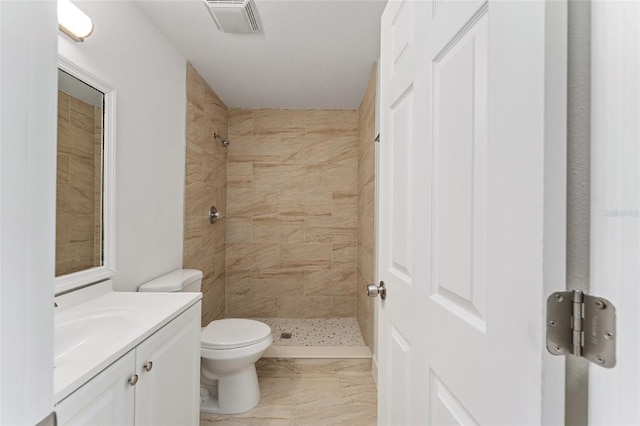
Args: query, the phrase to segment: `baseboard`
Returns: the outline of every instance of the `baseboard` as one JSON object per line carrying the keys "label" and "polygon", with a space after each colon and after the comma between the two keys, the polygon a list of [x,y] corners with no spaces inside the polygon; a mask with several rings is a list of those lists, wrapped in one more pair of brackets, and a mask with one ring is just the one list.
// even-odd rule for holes
{"label": "baseboard", "polygon": [[372,368],[371,370],[372,376],[377,390],[378,386],[378,371],[377,358],[374,354],[374,356],[372,356]]}

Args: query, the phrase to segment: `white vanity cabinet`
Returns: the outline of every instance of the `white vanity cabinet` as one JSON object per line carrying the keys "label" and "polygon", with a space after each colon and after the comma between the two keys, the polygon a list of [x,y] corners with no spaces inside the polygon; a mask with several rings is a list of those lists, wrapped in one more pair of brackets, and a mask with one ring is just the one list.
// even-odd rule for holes
{"label": "white vanity cabinet", "polygon": [[60,425],[117,425],[128,426],[134,424],[134,406],[135,388],[128,383],[135,369],[135,351],[133,349],[57,405],[55,409],[58,423]]}
{"label": "white vanity cabinet", "polygon": [[199,421],[200,321],[200,301],[140,343],[108,367],[60,402],[55,409],[59,425],[102,425],[106,426],[121,425],[174,425],[178,426],[197,425]]}
{"label": "white vanity cabinet", "polygon": [[199,406],[200,402],[199,389],[200,365],[200,310],[195,313],[192,308],[140,344],[136,349],[136,373],[140,379],[136,385],[135,416],[135,424],[139,426],[174,425],[199,425]]}

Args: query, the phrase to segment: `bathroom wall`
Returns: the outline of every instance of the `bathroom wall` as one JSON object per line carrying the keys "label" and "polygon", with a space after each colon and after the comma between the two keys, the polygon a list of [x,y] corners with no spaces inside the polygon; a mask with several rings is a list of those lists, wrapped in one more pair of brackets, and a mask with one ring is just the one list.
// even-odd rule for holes
{"label": "bathroom wall", "polygon": [[213,134],[217,133],[226,138],[228,131],[228,114],[226,106],[202,78],[192,64],[187,64],[186,165],[184,219],[184,250],[183,263],[185,268],[199,269],[204,273],[203,284],[202,323],[204,327],[213,320],[221,318],[224,314],[225,304],[225,268],[226,246],[225,236],[226,220],[224,216],[212,225],[209,220],[209,208],[214,205],[223,215],[226,211],[227,159],[227,148],[222,147],[220,141],[213,138]]}
{"label": "bathroom wall", "polygon": [[359,118],[358,123],[358,208],[357,257],[357,319],[366,344],[373,349],[374,331],[374,299],[367,296],[365,292],[365,287],[374,282],[374,203],[375,181],[375,114],[376,92],[376,66],[374,68],[358,111]]}
{"label": "bathroom wall", "polygon": [[102,109],[86,103],[62,91],[58,91],[58,113],[57,117],[58,139],[56,191],[57,195],[56,214],[56,276],[63,275],[101,265],[101,216],[100,212],[101,200],[101,155]]}
{"label": "bathroom wall", "polygon": [[81,1],[77,5],[94,20],[94,33],[82,43],[77,43],[58,32],[59,53],[63,56],[116,89],[115,180],[116,250],[114,288],[120,291],[136,291],[140,284],[182,266],[183,254],[184,192],[185,172],[186,60],[133,2],[95,1]]}
{"label": "bathroom wall", "polygon": [[358,112],[354,110],[307,110],[233,109],[229,109],[229,137],[227,209],[226,315],[230,317],[271,317],[306,318],[348,317],[356,315],[356,247],[358,168]]}

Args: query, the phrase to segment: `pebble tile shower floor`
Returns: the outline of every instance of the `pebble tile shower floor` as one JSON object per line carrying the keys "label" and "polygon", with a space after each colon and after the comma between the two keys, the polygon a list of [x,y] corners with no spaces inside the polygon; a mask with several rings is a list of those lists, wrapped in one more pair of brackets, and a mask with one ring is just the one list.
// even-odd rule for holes
{"label": "pebble tile shower floor", "polygon": [[[356,318],[308,319],[258,318],[257,320],[265,323],[271,327],[275,346],[364,346],[364,342]],[[291,333],[291,338],[282,338],[282,333]]]}
{"label": "pebble tile shower floor", "polygon": [[[235,415],[219,415],[201,414],[200,426],[271,425],[355,425],[372,426],[377,424],[377,390],[370,371],[365,371],[356,364],[347,363],[343,364],[336,360],[329,360],[328,365],[307,365],[297,369],[289,370],[289,366],[281,366],[269,371],[257,371],[262,395],[258,406],[246,413]],[[364,346],[364,342],[355,318],[318,319],[289,319],[270,318],[260,319],[271,327],[275,346]],[[291,339],[281,338],[281,333],[292,333]],[[263,367],[268,370],[274,366],[268,364]]]}

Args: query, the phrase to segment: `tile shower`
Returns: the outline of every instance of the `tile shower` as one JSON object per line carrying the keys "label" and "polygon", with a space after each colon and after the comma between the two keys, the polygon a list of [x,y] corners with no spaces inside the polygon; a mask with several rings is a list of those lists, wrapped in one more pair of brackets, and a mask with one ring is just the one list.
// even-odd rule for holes
{"label": "tile shower", "polygon": [[[203,324],[222,317],[309,319],[356,318],[366,343],[371,346],[373,315],[370,300],[362,299],[358,291],[373,274],[373,141],[375,86],[374,73],[359,110],[275,109],[250,109],[228,108],[189,64],[187,83],[187,133],[184,267],[201,269],[204,273]],[[210,226],[206,213],[212,203],[226,216],[222,221]],[[213,139],[214,131],[231,141],[226,149]]]}
{"label": "tile shower", "polygon": [[319,318],[355,316],[357,201],[357,168],[358,118],[356,110],[309,110],[231,109],[229,123],[230,145],[228,158],[227,287],[227,315],[241,317]]}

